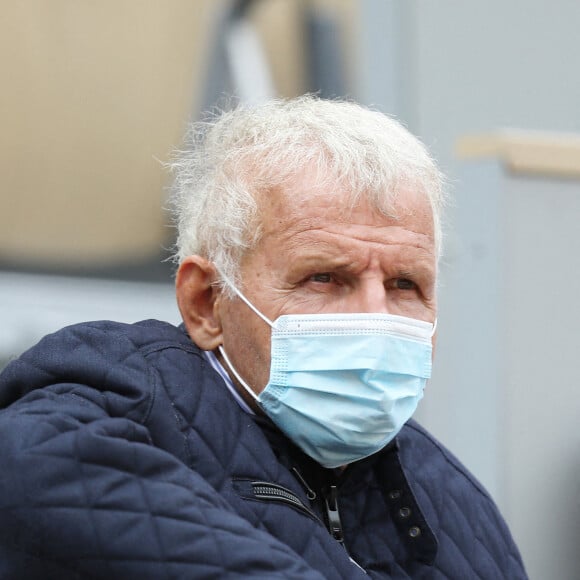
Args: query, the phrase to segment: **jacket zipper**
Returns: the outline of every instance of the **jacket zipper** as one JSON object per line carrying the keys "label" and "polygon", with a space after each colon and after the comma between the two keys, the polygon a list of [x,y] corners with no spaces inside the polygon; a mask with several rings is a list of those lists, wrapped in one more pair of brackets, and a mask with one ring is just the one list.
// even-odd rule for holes
{"label": "jacket zipper", "polygon": [[[321,491],[321,503],[324,510],[324,522],[331,536],[344,546],[344,535],[339,511],[338,500],[338,486],[331,484]],[[296,467],[292,467],[293,472],[305,489],[309,500],[313,501],[317,499],[317,494],[310,486]]]}
{"label": "jacket zipper", "polygon": [[256,499],[268,501],[275,501],[291,505],[313,518],[320,523],[318,516],[309,508],[303,502],[294,492],[282,486],[268,482],[262,481],[252,481],[251,486],[253,495]]}
{"label": "jacket zipper", "polygon": [[[326,494],[323,489],[321,494],[322,506],[324,509],[324,522],[331,536],[344,546],[344,535],[339,511],[338,500],[338,489],[337,485],[330,484],[326,489]],[[297,467],[292,467],[293,472],[306,491],[308,499],[311,501],[317,500],[317,494],[310,486],[304,478]]]}
{"label": "jacket zipper", "polygon": [[325,504],[328,529],[332,537],[340,543],[344,545],[344,535],[338,507],[338,490],[336,485],[329,485],[328,494],[323,495]]}
{"label": "jacket zipper", "polygon": [[[287,488],[270,482],[262,481],[245,481],[250,484],[251,494],[254,498],[263,501],[272,501],[285,503],[294,507],[307,515],[326,528],[332,537],[346,549],[340,517],[338,509],[338,487],[332,484],[329,488],[329,496],[323,495],[326,512],[327,525],[322,521],[316,513],[306,506],[302,500],[293,492]],[[316,493],[307,484],[299,472],[295,469],[301,481],[308,489],[308,497],[313,496],[312,499],[316,499]],[[358,563],[349,556],[351,562],[358,567],[361,571],[366,572]],[[243,483],[239,479],[237,483]]]}

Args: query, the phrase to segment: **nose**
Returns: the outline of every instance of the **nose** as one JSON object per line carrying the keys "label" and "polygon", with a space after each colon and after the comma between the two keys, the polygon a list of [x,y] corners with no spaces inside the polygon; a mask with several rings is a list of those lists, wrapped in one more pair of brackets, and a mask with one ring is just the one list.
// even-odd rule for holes
{"label": "nose", "polygon": [[387,292],[385,290],[384,284],[382,279],[377,279],[373,278],[362,281],[353,294],[352,299],[352,304],[353,312],[394,314],[389,309]]}

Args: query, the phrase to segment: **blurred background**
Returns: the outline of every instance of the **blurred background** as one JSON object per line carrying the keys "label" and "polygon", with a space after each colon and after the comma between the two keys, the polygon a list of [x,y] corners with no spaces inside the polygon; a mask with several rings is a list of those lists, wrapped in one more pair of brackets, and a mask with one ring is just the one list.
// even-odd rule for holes
{"label": "blurred background", "polygon": [[580,241],[580,3],[576,0],[489,0],[485,2],[458,0],[264,0],[246,1],[214,0],[4,0],[0,40],[2,87],[0,96],[0,368],[45,334],[69,323],[102,318],[130,321],[153,317],[179,323],[172,287],[173,268],[167,261],[174,233],[164,208],[170,183],[163,165],[180,142],[188,121],[230,95],[249,102],[274,95],[295,96],[311,90],[325,97],[346,96],[395,116],[427,144],[447,175],[454,201],[447,214],[446,252],[441,267],[439,330],[435,370],[418,417],[481,479],[499,505],[521,549],[531,578],[580,579],[580,391],[575,384],[579,374],[580,314]]}

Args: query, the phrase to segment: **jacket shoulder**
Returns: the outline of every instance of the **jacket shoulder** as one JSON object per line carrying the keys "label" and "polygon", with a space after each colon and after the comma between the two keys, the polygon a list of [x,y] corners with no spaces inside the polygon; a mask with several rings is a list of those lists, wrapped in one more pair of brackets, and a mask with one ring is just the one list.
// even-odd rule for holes
{"label": "jacket shoulder", "polygon": [[425,428],[415,420],[410,420],[403,428],[399,437],[399,443],[403,455],[409,460],[415,460],[424,463],[427,458],[427,465],[437,466],[441,469],[449,470],[450,474],[455,476],[474,492],[486,498],[491,499],[485,488],[479,481],[457,457],[443,444]]}
{"label": "jacket shoulder", "polygon": [[[181,329],[152,320],[131,325],[99,322],[71,326],[47,337],[7,367],[0,380],[0,457],[0,578],[168,578],[229,577],[322,579],[322,575],[281,540],[243,517],[211,483],[228,481],[225,465],[246,450],[233,435],[232,422],[224,418],[222,431],[213,429],[216,415],[224,416],[224,405],[214,405],[203,395],[219,391],[212,387],[222,379],[205,362],[202,354]],[[247,423],[236,431],[249,441]],[[256,452],[255,436],[247,449]]]}
{"label": "jacket shoulder", "polygon": [[480,577],[503,577],[507,570],[510,578],[526,578],[525,572],[518,549],[505,522],[494,501],[481,483],[448,449],[423,427],[413,420],[407,423],[398,437],[399,451],[404,471],[425,516],[433,527],[439,543],[438,560],[440,566],[453,553],[462,555],[471,564]]}
{"label": "jacket shoulder", "polygon": [[32,392],[45,387],[73,392],[81,398],[90,397],[100,405],[124,402],[124,409],[120,412],[144,411],[143,407],[151,395],[150,391],[154,387],[147,355],[155,351],[172,348],[193,352],[199,351],[182,330],[168,323],[152,320],[130,324],[106,321],[88,322],[69,326],[46,336],[38,343],[9,364],[0,376],[0,408],[4,408]]}

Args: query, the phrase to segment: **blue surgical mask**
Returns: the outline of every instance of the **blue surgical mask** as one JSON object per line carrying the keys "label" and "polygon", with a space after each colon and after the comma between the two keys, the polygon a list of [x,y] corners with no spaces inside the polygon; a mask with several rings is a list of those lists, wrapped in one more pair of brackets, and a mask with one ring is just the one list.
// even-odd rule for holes
{"label": "blue surgical mask", "polygon": [[380,450],[392,440],[415,411],[422,396],[426,381],[431,375],[433,324],[401,316],[386,314],[318,314],[284,315],[272,322],[255,308],[230,282],[226,280],[239,297],[272,328],[271,341],[271,364],[269,381],[261,393],[257,396],[232,365],[223,347],[219,347],[225,362],[239,382],[270,418],[298,447],[324,467],[333,468],[345,465],[369,456]]}

